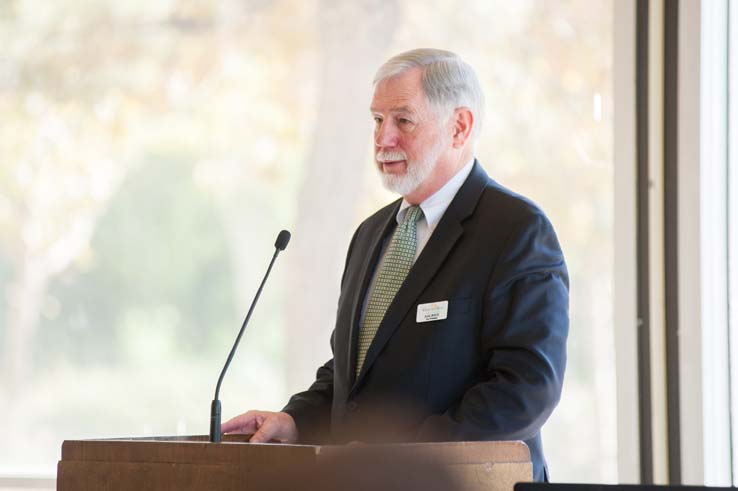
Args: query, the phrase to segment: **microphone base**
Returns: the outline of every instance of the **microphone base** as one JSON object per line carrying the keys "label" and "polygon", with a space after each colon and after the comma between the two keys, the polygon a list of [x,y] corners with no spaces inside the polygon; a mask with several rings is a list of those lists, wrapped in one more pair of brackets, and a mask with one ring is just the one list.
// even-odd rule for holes
{"label": "microphone base", "polygon": [[219,399],[214,399],[211,404],[210,429],[210,442],[215,443],[221,443],[221,403]]}

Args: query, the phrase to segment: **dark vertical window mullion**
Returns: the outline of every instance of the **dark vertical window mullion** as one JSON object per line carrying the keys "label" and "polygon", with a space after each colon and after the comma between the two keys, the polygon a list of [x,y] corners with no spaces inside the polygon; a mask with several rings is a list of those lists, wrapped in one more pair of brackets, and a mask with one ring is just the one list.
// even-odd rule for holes
{"label": "dark vertical window mullion", "polygon": [[679,0],[665,1],[664,8],[664,138],[663,144],[664,166],[664,232],[666,355],[668,466],[669,483],[673,485],[681,484],[680,398],[679,380],[678,295],[679,291],[678,274],[678,100],[678,22]]}
{"label": "dark vertical window mullion", "polygon": [[649,269],[649,172],[648,149],[649,140],[648,125],[649,118],[648,99],[649,0],[637,0],[636,13],[636,124],[637,170],[637,283],[638,347],[639,402],[640,479],[642,484],[653,484],[651,382],[650,355],[650,309],[649,298],[650,292]]}

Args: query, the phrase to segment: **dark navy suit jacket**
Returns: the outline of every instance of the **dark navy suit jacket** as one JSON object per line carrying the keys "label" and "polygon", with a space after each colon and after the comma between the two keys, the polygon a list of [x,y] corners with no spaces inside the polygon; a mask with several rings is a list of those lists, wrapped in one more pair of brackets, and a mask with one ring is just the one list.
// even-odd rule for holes
{"label": "dark navy suit jacket", "polygon": [[[359,226],[349,248],[341,285],[336,325],[331,338],[333,358],[318,370],[315,382],[307,391],[293,395],[285,409],[296,421],[301,443],[343,443],[349,441],[413,441],[524,440],[530,447],[536,481],[548,478],[539,431],[559,401],[565,368],[568,325],[568,276],[561,248],[549,220],[535,204],[495,183],[476,161],[470,174],[450,204],[387,311],[369,350],[359,376],[355,377],[359,317],[368,284],[375,269],[383,242],[395,229],[399,200],[378,211]],[[448,300],[448,318],[431,322],[416,323],[417,305]]]}

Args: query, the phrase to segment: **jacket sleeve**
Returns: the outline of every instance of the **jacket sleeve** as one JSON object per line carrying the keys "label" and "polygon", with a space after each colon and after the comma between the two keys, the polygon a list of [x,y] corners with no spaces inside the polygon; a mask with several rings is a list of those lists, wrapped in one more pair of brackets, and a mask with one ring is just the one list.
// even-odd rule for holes
{"label": "jacket sleeve", "polygon": [[522,220],[508,237],[499,260],[488,282],[484,297],[480,341],[484,364],[481,369],[480,382],[472,386],[444,413],[430,416],[422,424],[417,435],[419,441],[500,440],[528,440],[536,435],[559,401],[566,362],[566,340],[568,332],[568,276],[562,252],[551,224],[540,211],[535,211]]}
{"label": "jacket sleeve", "polygon": [[[316,379],[308,390],[296,394],[291,397],[288,403],[282,410],[292,416],[298,429],[300,443],[307,444],[317,444],[329,442],[331,408],[333,396],[333,360],[332,358],[317,370]],[[330,342],[333,349],[333,335]]]}

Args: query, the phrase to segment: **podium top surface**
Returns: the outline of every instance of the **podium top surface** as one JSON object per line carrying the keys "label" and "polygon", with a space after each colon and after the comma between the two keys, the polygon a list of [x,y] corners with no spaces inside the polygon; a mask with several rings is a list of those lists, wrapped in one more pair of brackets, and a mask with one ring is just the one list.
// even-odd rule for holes
{"label": "podium top surface", "polygon": [[[259,444],[248,443],[248,435],[224,435],[222,443],[210,443],[207,435],[140,437],[85,440],[65,440],[62,446],[62,461],[129,462],[158,462],[181,463],[193,462],[222,464],[249,461],[267,462],[276,459],[285,459],[314,462],[326,457],[331,457],[352,447],[340,446],[320,446],[271,443]],[[484,442],[456,442],[406,443],[362,446],[397,455],[413,455],[431,458],[435,461],[446,465],[499,462],[519,463],[530,462],[529,448],[522,442],[516,441]]]}

